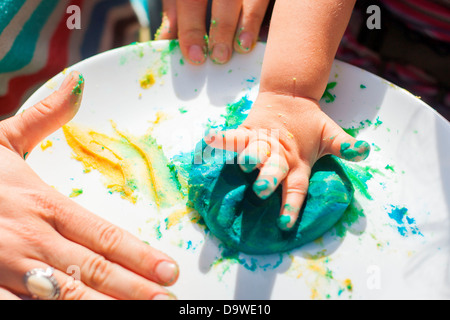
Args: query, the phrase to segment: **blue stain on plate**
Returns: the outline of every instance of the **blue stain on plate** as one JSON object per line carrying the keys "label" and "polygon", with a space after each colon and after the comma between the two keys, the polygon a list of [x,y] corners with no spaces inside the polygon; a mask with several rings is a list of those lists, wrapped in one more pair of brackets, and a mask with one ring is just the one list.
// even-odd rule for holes
{"label": "blue stain on plate", "polygon": [[392,211],[388,212],[389,217],[397,223],[397,229],[400,234],[405,237],[409,236],[410,234],[423,236],[416,224],[415,219],[407,215],[409,210],[406,208],[400,208],[391,204],[391,210]]}

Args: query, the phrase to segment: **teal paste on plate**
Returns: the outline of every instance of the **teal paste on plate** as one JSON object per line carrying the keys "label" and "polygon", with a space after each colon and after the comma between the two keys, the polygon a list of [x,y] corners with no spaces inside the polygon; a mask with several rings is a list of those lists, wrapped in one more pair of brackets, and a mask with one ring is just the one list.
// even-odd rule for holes
{"label": "teal paste on plate", "polygon": [[203,218],[209,230],[228,247],[249,254],[269,254],[283,252],[299,247],[320,237],[333,227],[340,219],[350,204],[353,196],[353,188],[338,159],[332,156],[327,156],[319,160],[313,168],[307,198],[297,221],[292,230],[288,231],[281,230],[278,226],[280,214],[282,190],[280,186],[271,196],[264,200],[260,199],[255,193],[252,187],[258,175],[258,170],[248,173],[243,172],[237,162],[237,153],[220,150],[208,150],[209,146],[203,141],[199,144],[195,159],[201,158],[198,153],[202,153],[203,160],[202,164],[193,164],[190,171],[189,180],[189,200],[193,206]]}
{"label": "teal paste on plate", "polygon": [[[237,153],[210,148],[202,139],[191,153],[176,157],[189,181],[188,193],[190,206],[199,212],[208,228],[227,248],[250,254],[267,254],[284,252],[299,247],[320,237],[333,227],[343,217],[353,198],[354,189],[340,160],[333,156],[326,156],[319,160],[312,169],[308,194],[297,221],[291,231],[282,231],[279,226],[282,189],[281,185],[269,198],[262,200],[256,195],[252,187],[258,175],[258,171],[244,172],[237,163]],[[246,96],[237,102],[227,106],[223,124],[214,127],[224,130],[236,128],[245,120],[253,103]],[[186,161],[189,156],[190,162]]]}

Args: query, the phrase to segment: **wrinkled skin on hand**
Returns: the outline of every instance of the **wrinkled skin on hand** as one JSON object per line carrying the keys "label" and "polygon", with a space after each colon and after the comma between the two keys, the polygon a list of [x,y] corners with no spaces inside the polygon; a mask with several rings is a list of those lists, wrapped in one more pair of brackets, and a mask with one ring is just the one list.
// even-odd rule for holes
{"label": "wrinkled skin on hand", "polygon": [[[28,166],[25,160],[34,147],[44,138],[72,119],[80,106],[84,85],[84,79],[79,73],[73,72],[67,77],[58,91],[34,106],[15,116],[0,122],[0,298],[11,299],[31,295],[26,289],[23,280],[25,273],[35,268],[47,269],[50,265],[55,269],[54,276],[58,282],[61,290],[60,299],[170,299],[174,296],[163,286],[172,285],[178,278],[178,267],[171,258],[146,244],[125,231],[100,218],[77,204],[48,185]],[[66,273],[74,267],[79,271],[77,279]]]}

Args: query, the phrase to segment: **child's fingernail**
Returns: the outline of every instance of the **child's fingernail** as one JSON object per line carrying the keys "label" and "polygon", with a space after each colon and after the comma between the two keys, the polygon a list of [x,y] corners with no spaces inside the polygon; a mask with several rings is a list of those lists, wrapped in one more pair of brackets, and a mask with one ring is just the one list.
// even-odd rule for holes
{"label": "child's fingernail", "polygon": [[272,190],[271,185],[269,181],[265,179],[258,179],[253,185],[253,190],[257,196],[261,198],[262,199],[266,199],[272,194]]}
{"label": "child's fingernail", "polygon": [[237,43],[241,50],[245,52],[246,52],[250,51],[253,46],[253,35],[248,32],[243,32],[241,33],[240,33],[237,39]]}
{"label": "child's fingernail", "polygon": [[156,267],[155,271],[156,275],[163,285],[169,285],[171,284],[177,279],[179,270],[178,271],[178,266],[174,263],[167,261],[161,261]]}
{"label": "child's fingernail", "polygon": [[189,49],[188,53],[188,57],[191,62],[195,64],[200,64],[204,62],[206,58],[205,50],[200,46],[198,45],[192,45]]}
{"label": "child's fingernail", "polygon": [[211,58],[213,62],[219,64],[223,64],[227,62],[230,58],[230,49],[227,45],[222,43],[217,43],[219,44],[215,44],[211,52]]}
{"label": "child's fingernail", "polygon": [[370,152],[370,146],[367,142],[363,141],[357,141],[352,148],[350,143],[342,143],[341,146],[340,152],[342,157],[347,160],[363,160],[367,158]]}
{"label": "child's fingernail", "polygon": [[282,214],[278,219],[278,225],[281,230],[285,231],[289,231],[291,228],[291,217],[287,214]]}

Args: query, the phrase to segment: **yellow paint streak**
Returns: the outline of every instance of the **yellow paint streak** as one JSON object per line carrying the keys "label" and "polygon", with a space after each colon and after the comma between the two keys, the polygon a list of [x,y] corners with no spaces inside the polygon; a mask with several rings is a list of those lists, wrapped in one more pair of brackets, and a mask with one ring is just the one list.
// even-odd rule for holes
{"label": "yellow paint streak", "polygon": [[174,211],[166,218],[166,229],[169,229],[178,224],[182,221],[184,217],[194,214],[198,214],[196,211],[191,208],[189,208],[185,207]]}
{"label": "yellow paint streak", "polygon": [[177,188],[175,179],[167,166],[168,162],[164,155],[162,149],[150,135],[144,135],[139,138],[118,130],[113,122],[114,135],[111,136],[71,123],[63,127],[63,129],[67,142],[74,152],[74,158],[83,164],[85,173],[92,169],[97,170],[106,179],[105,184],[111,193],[116,192],[120,193],[123,198],[135,203],[138,197],[137,192],[151,198],[159,208],[171,206],[183,199],[183,195]]}
{"label": "yellow paint streak", "polygon": [[49,148],[53,146],[53,145],[52,141],[48,140],[44,142],[42,142],[40,146],[43,151],[44,151]]}
{"label": "yellow paint streak", "polygon": [[150,88],[154,85],[156,81],[153,72],[150,71],[146,73],[139,81],[141,88],[145,89],[149,89]]}

